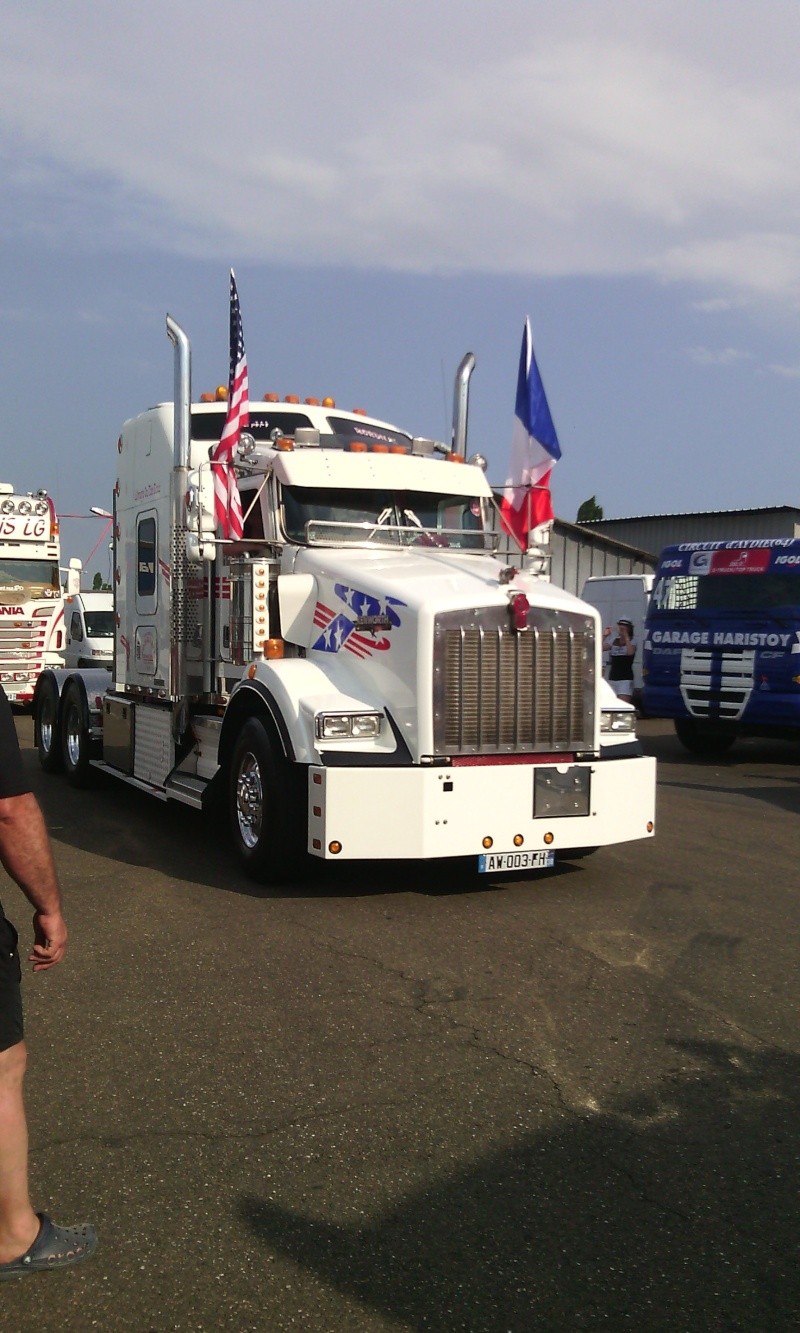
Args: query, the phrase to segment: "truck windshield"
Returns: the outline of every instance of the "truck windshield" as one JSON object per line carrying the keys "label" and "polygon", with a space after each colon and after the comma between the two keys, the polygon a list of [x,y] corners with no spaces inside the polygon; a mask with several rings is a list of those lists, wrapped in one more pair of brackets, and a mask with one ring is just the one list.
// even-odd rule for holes
{"label": "truck windshield", "polygon": [[93,610],[87,609],[84,613],[87,637],[94,638],[114,636],[114,612],[109,610]]}
{"label": "truck windshield", "polygon": [[56,561],[37,560],[0,559],[0,605],[12,605],[32,600],[54,599],[61,596],[58,565]]}
{"label": "truck windshield", "polygon": [[497,535],[487,530],[486,500],[480,497],[428,492],[395,492],[379,490],[344,489],[286,486],[282,489],[285,531],[290,540],[309,545],[423,545],[464,550],[490,551],[496,548]]}
{"label": "truck windshield", "polygon": [[769,572],[761,574],[680,575],[658,578],[651,595],[650,616],[686,611],[733,611],[738,613],[774,611],[779,608],[793,609],[796,613],[800,599],[800,578],[798,574]]}

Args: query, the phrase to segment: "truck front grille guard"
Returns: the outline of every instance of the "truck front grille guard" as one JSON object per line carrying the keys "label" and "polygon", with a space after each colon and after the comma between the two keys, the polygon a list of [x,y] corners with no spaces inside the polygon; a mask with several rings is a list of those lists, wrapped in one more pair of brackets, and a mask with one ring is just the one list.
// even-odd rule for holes
{"label": "truck front grille guard", "polygon": [[462,613],[449,613],[436,619],[434,639],[434,752],[449,755],[529,752],[572,753],[594,748],[595,653],[593,623],[582,615],[532,609],[527,630],[521,633],[513,631],[508,613],[501,608],[476,612],[467,624]]}

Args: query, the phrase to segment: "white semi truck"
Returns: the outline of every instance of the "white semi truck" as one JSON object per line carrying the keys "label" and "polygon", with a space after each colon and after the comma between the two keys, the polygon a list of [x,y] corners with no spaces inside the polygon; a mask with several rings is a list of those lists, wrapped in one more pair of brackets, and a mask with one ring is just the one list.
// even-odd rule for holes
{"label": "white semi truck", "polygon": [[45,491],[16,493],[11,483],[0,483],[0,681],[10,702],[25,706],[32,704],[36,680],[46,666],[62,665],[64,636],[63,598],[59,575],[59,527],[53,503]]}
{"label": "white semi truck", "polygon": [[107,670],[47,671],[36,688],[35,729],[41,765],[80,786],[99,768],[160,798],[219,813],[224,802],[237,855],[253,878],[270,879],[293,873],[309,856],[330,860],[474,857],[481,871],[533,871],[604,845],[653,835],[656,764],[637,745],[634,710],[619,704],[601,678],[599,620],[595,610],[546,581],[497,561],[490,517],[493,496],[480,464],[464,462],[471,353],[458,369],[452,445],[417,438],[362,413],[339,411],[331,400],[251,401],[249,428],[235,454],[244,518],[243,539],[223,542],[216,531],[210,459],[226,419],[225,401],[191,401],[189,341],[169,315],[166,328],[175,348],[175,399],[125,422],[119,440],[114,506],[115,650],[110,683]]}

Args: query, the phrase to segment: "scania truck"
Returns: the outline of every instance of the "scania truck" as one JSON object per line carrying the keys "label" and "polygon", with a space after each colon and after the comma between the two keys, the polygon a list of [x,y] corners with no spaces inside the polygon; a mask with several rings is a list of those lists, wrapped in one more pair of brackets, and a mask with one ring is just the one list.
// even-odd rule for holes
{"label": "scania truck", "polygon": [[241,540],[223,540],[216,525],[211,460],[226,418],[225,401],[192,401],[189,340],[169,315],[166,328],[174,347],[175,398],[125,422],[118,441],[113,534],[115,638],[112,670],[49,670],[36,687],[35,730],[41,765],[83,785],[98,768],[155,796],[226,816],[239,861],[253,878],[273,879],[294,873],[308,855],[323,861],[472,858],[480,871],[535,871],[606,845],[653,836],[656,761],[640,752],[633,709],[618,703],[601,677],[599,619],[595,610],[543,579],[497,560],[490,516],[493,496],[480,460],[466,462],[468,384],[475,358],[468,353],[456,376],[453,436],[448,444],[423,439],[360,412],[338,410],[332,400],[251,400],[248,426],[233,455],[245,524]]}
{"label": "scania truck", "polygon": [[53,503],[44,490],[18,494],[11,483],[0,483],[0,681],[9,700],[17,705],[28,706],[32,703],[36,681],[44,667],[63,665],[64,624],[63,619],[63,597],[59,574],[59,527]]}

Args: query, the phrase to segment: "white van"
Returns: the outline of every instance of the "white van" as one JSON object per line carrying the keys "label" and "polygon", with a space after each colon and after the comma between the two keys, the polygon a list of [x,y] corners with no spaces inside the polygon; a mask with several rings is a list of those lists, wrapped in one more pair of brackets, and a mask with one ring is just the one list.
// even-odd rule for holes
{"label": "white van", "polygon": [[113,594],[109,592],[80,592],[65,596],[64,613],[66,641],[65,654],[65,667],[70,668],[101,666],[112,667],[114,646],[114,623]]}
{"label": "white van", "polygon": [[[616,632],[617,623],[621,618],[630,620],[633,625],[633,635],[637,648],[634,664],[634,700],[638,700],[643,686],[642,665],[645,619],[650,595],[654,581],[654,574],[628,574],[624,575],[589,577],[585,583],[580,596],[600,613],[603,628],[610,627]],[[604,669],[607,665],[608,654],[604,655]]]}

